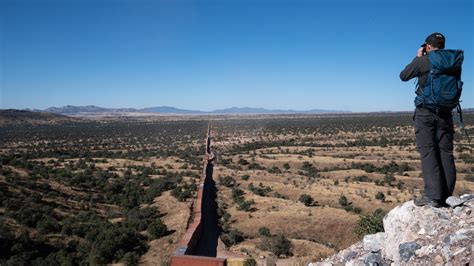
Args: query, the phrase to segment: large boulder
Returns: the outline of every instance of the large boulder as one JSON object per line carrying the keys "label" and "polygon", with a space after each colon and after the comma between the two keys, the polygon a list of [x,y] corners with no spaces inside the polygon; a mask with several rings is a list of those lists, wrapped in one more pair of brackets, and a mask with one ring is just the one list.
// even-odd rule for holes
{"label": "large boulder", "polygon": [[411,200],[391,210],[383,219],[384,231],[373,235],[366,235],[363,240],[340,252],[320,262],[311,263],[311,265],[332,265],[336,264],[359,265],[399,265],[428,264],[435,263],[440,264],[465,265],[474,261],[473,249],[474,245],[474,194],[460,197],[452,197],[447,204],[451,206],[446,208],[420,207],[415,206]]}

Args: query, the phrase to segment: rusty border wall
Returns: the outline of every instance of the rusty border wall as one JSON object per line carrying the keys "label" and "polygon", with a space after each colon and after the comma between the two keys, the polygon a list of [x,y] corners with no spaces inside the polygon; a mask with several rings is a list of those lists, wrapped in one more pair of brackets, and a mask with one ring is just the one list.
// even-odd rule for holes
{"label": "rusty border wall", "polygon": [[212,163],[213,156],[210,148],[211,144],[211,123],[209,123],[206,139],[206,153],[204,159],[202,171],[196,199],[195,199],[191,216],[192,221],[189,225],[187,230],[179,244],[179,246],[173,254],[171,261],[171,266],[198,265],[196,266],[205,265],[226,265],[226,259],[222,258],[195,256],[190,255],[197,249],[197,245],[202,235],[202,203],[206,179],[207,175],[206,170],[208,166],[208,163]]}

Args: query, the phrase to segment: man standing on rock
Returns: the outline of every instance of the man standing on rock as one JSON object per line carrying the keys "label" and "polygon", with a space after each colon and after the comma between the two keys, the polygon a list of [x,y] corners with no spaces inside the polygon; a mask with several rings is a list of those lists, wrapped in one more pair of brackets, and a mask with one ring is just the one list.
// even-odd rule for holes
{"label": "man standing on rock", "polygon": [[413,78],[418,78],[415,102],[416,109],[413,117],[415,126],[416,143],[421,159],[421,165],[424,183],[424,195],[414,200],[415,206],[423,206],[442,207],[446,205],[445,200],[453,193],[456,180],[456,172],[453,153],[453,137],[454,131],[453,126],[452,109],[459,106],[459,98],[462,90],[461,73],[461,66],[463,59],[463,52],[459,50],[444,50],[445,44],[445,37],[440,33],[433,33],[426,38],[424,43],[411,63],[399,74],[402,81],[407,81]]}

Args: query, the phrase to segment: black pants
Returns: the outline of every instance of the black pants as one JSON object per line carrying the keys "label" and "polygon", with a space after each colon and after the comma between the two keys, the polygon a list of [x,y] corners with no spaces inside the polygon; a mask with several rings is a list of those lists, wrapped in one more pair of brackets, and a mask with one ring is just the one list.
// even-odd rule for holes
{"label": "black pants", "polygon": [[437,113],[425,108],[416,108],[414,116],[416,141],[417,148],[420,154],[421,160],[421,165],[424,182],[424,194],[431,199],[439,200],[443,200],[452,195],[455,186],[456,178],[456,172],[453,153],[453,136],[454,132],[453,125],[453,121],[451,112],[439,112]]}

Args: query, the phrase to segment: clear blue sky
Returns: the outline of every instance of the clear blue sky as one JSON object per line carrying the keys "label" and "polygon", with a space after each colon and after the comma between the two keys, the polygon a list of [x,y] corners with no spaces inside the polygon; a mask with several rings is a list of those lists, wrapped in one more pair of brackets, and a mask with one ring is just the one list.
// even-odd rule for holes
{"label": "clear blue sky", "polygon": [[260,107],[274,109],[329,109],[357,111],[413,110],[414,81],[404,83],[399,80],[398,74],[412,59],[427,35],[437,30],[446,35],[446,47],[465,50],[463,107],[474,107],[474,40],[474,6],[471,0],[436,0],[424,1],[396,0],[274,1],[266,0],[243,1],[236,0],[202,1],[170,0],[166,1],[120,0],[0,0],[0,108],[42,108],[67,105],[96,105],[106,107],[148,107],[165,105],[188,109],[210,110],[235,106]]}

